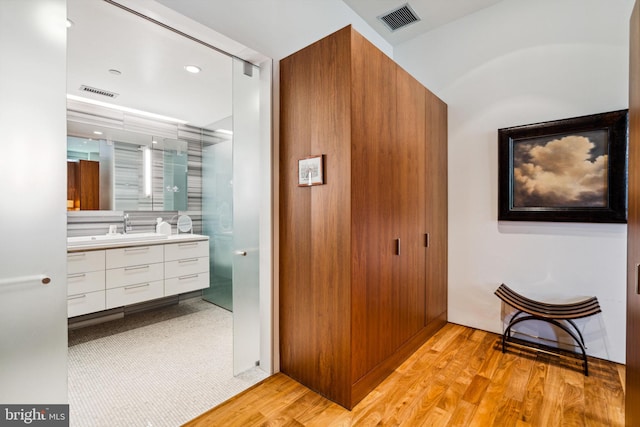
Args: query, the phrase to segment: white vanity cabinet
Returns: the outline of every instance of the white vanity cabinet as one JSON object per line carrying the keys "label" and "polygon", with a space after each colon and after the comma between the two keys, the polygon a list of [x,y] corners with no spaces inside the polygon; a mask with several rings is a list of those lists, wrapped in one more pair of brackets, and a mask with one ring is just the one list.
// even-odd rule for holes
{"label": "white vanity cabinet", "polygon": [[72,317],[193,291],[209,287],[209,243],[206,236],[191,235],[186,237],[176,236],[160,242],[134,244],[130,243],[120,244],[101,242],[85,246],[82,250],[70,249],[68,253],[68,317]]}
{"label": "white vanity cabinet", "polygon": [[93,312],[100,311],[105,309],[105,250],[99,250],[97,251],[75,252],[67,254],[67,285],[68,287],[67,296],[68,317],[72,317]]}
{"label": "white vanity cabinet", "polygon": [[157,298],[164,297],[164,256],[163,245],[150,245],[146,246],[138,246],[114,249],[107,249],[106,254],[106,308],[108,309],[136,303]]}
{"label": "white vanity cabinet", "polygon": [[194,242],[186,242],[167,244],[164,247],[165,262],[164,265],[165,287],[165,296],[173,295],[205,288],[209,287],[209,246],[208,241],[196,241]]}

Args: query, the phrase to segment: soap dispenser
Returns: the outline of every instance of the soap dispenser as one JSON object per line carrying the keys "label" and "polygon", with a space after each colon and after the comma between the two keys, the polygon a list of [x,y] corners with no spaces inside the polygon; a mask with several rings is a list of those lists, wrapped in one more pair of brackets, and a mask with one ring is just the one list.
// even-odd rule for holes
{"label": "soap dispenser", "polygon": [[161,234],[167,235],[167,236],[171,235],[171,226],[161,218],[157,218],[156,233]]}

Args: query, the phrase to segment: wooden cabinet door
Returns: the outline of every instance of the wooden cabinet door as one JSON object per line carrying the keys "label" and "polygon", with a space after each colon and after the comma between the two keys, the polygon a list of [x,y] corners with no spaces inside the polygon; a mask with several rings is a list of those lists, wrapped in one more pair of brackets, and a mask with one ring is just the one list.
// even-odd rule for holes
{"label": "wooden cabinet door", "polygon": [[628,235],[627,258],[627,325],[626,356],[626,392],[625,417],[627,426],[635,426],[640,425],[640,367],[640,297],[638,290],[640,255],[640,5],[636,1],[631,18],[630,33],[629,132],[628,181]]}
{"label": "wooden cabinet door", "polygon": [[394,218],[397,234],[401,240],[400,247],[400,255],[396,256],[392,305],[395,314],[391,324],[393,344],[394,348],[398,348],[423,328],[425,319],[425,234],[426,230],[425,217],[425,189],[426,185],[425,148],[425,92],[423,86],[405,71],[396,65],[396,126],[392,161],[393,179],[395,196],[394,209]]}
{"label": "wooden cabinet door", "polygon": [[394,322],[393,298],[396,291],[393,276],[396,247],[397,231],[393,226],[393,212],[396,195],[393,182],[394,172],[393,158],[395,146],[393,142],[395,130],[395,64],[386,56],[357,33],[352,33],[352,100],[351,104],[352,124],[352,173],[351,177],[352,207],[352,377],[353,383],[393,353],[395,340],[391,326]]}
{"label": "wooden cabinet door", "polygon": [[424,176],[426,185],[426,205],[425,214],[428,237],[428,247],[426,253],[426,323],[430,322],[447,311],[447,276],[448,230],[447,165],[447,105],[428,90],[424,89],[426,96],[426,150],[425,155],[426,172]]}
{"label": "wooden cabinet door", "polygon": [[79,201],[81,211],[82,210],[99,210],[100,192],[99,183],[100,185],[99,162],[93,161],[80,160],[78,166],[78,173],[77,177],[80,190]]}

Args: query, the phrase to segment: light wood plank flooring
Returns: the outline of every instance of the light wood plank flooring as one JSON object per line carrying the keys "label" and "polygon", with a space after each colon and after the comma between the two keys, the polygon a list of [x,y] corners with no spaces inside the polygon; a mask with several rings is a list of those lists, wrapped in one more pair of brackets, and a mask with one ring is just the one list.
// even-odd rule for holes
{"label": "light wood plank flooring", "polygon": [[512,347],[504,354],[500,351],[498,335],[449,323],[443,328],[351,411],[347,410],[315,393],[283,374],[277,374],[186,424],[190,427],[203,426],[443,426],[515,426],[519,427],[542,426],[624,426],[624,366],[593,358],[589,359],[589,378],[583,375],[580,361]]}

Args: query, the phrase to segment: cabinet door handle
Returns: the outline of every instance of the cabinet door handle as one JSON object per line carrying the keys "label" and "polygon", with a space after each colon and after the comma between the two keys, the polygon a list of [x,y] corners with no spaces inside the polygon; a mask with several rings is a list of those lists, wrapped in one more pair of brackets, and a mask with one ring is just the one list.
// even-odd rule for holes
{"label": "cabinet door handle", "polygon": [[243,256],[247,256],[247,252],[245,251],[238,250],[234,251],[234,254],[237,255]]}
{"label": "cabinet door handle", "polygon": [[425,233],[425,247],[427,247],[428,248],[430,244],[430,238],[429,233]]}
{"label": "cabinet door handle", "polygon": [[186,259],[177,261],[181,264],[182,263],[186,263],[197,262],[198,260],[198,258],[193,258],[189,259]]}
{"label": "cabinet door handle", "polygon": [[144,283],[146,284],[141,284],[137,285],[129,286],[124,287],[124,290],[130,290],[144,287],[148,287],[151,285],[148,283]]}
{"label": "cabinet door handle", "polygon": [[127,271],[131,271],[144,269],[148,269],[151,267],[148,265],[143,265],[145,266],[127,267],[123,270]]}
{"label": "cabinet door handle", "polygon": [[125,248],[124,252],[131,252],[146,251],[150,249],[150,247],[136,247],[134,248]]}
{"label": "cabinet door handle", "polygon": [[195,274],[191,275],[178,277],[179,280],[183,280],[197,278],[200,276],[198,274]]}
{"label": "cabinet door handle", "polygon": [[401,253],[401,243],[400,238],[397,238],[396,241],[396,255],[398,255],[398,257]]}
{"label": "cabinet door handle", "polygon": [[195,243],[182,243],[177,246],[181,247],[188,247],[197,246],[198,244],[198,242],[193,242]]}
{"label": "cabinet door handle", "polygon": [[74,274],[68,275],[68,279],[78,278],[85,277],[86,277],[86,273],[76,273],[78,274]]}
{"label": "cabinet door handle", "polygon": [[636,294],[640,294],[640,264],[636,264]]}
{"label": "cabinet door handle", "polygon": [[68,257],[71,258],[76,258],[85,257],[86,255],[86,253],[85,252],[82,252],[78,253],[72,253],[68,254]]}
{"label": "cabinet door handle", "polygon": [[86,294],[80,294],[82,295],[71,296],[73,297],[68,297],[67,300],[70,301],[80,299],[86,298]]}

